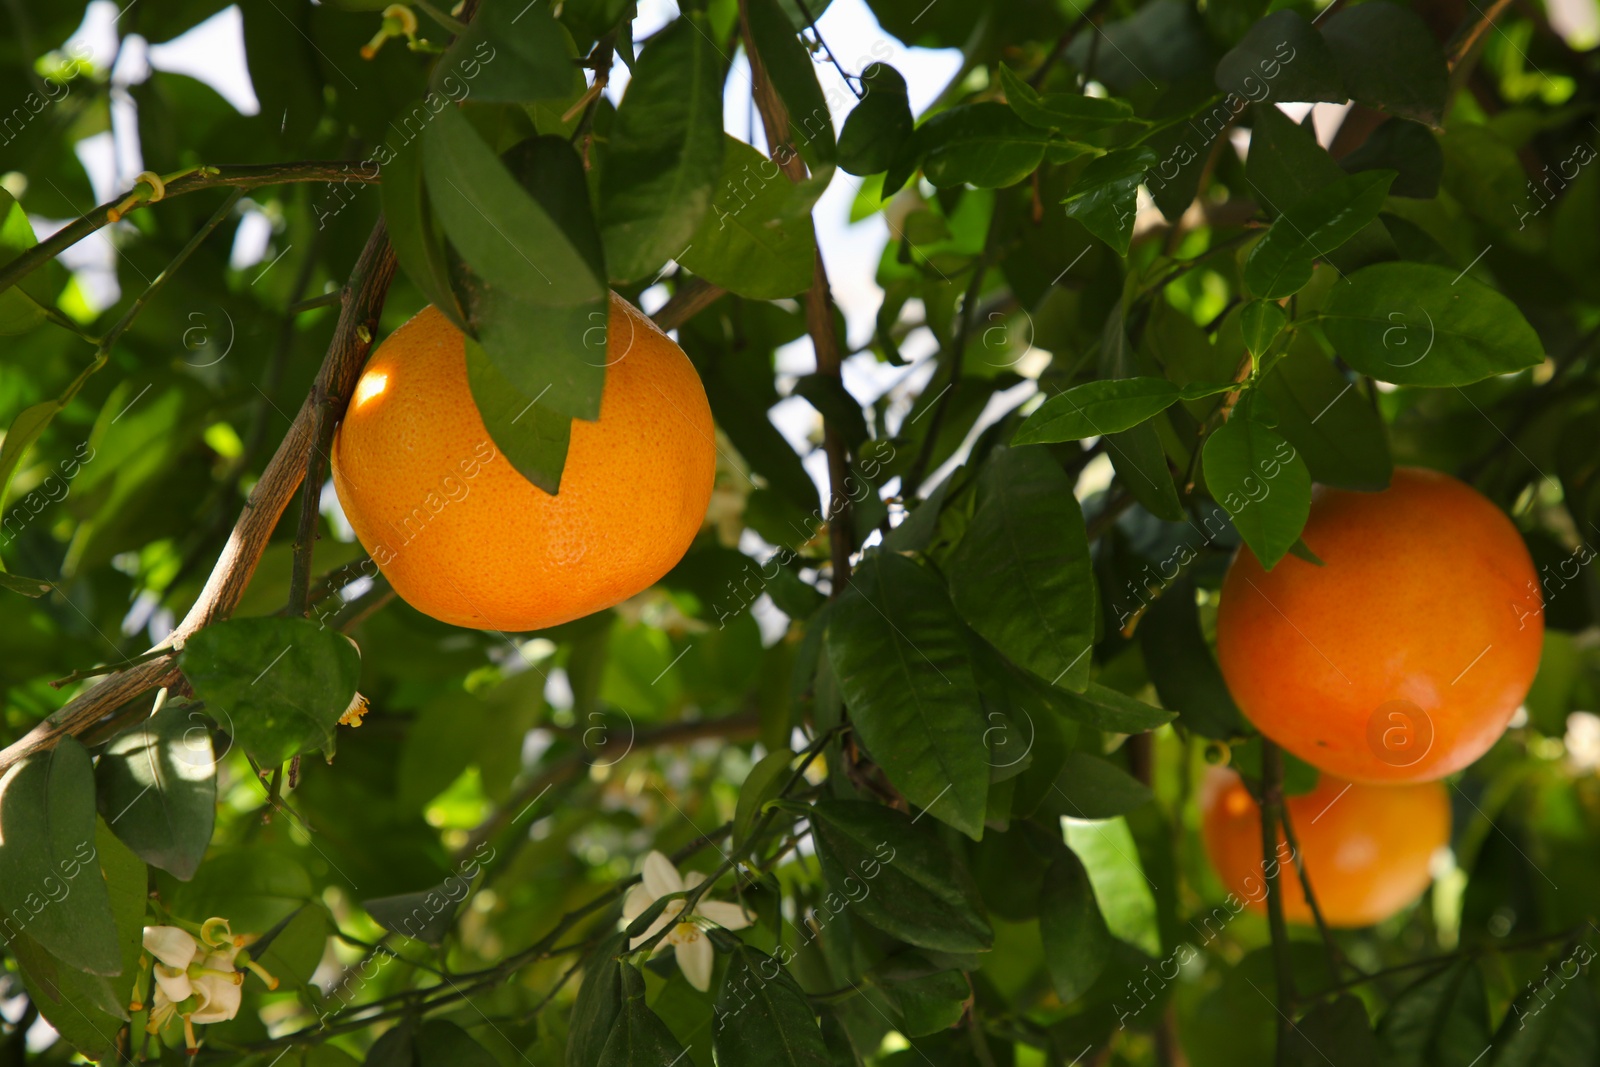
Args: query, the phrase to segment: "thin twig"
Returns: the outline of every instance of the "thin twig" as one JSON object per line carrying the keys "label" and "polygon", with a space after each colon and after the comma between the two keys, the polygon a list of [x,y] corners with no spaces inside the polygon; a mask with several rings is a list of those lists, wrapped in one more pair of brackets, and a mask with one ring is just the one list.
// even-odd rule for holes
{"label": "thin twig", "polygon": [[1278,826],[1283,807],[1281,755],[1277,746],[1263,735],[1261,760],[1262,772],[1260,805],[1262,850],[1271,943],[1277,987],[1277,1041],[1276,1064],[1287,1064],[1288,1042],[1296,999],[1289,942],[1284,916],[1278,865]]}
{"label": "thin twig", "polygon": [[902,481],[902,497],[908,501],[914,499],[926,474],[946,415],[962,373],[965,351],[980,293],[993,255],[998,229],[999,211],[991,218],[984,248],[975,265],[964,296],[960,316],[957,321],[949,348],[949,379],[946,387],[934,402],[933,412],[917,455]]}
{"label": "thin twig", "polygon": [[1480,9],[1480,16],[1467,30],[1451,50],[1448,60],[1448,66],[1452,73],[1471,52],[1481,38],[1492,26],[1494,21],[1510,4],[1511,0],[1493,0],[1486,10]]}
{"label": "thin twig", "polygon": [[[231,187],[246,191],[278,184],[305,182],[347,182],[370,183],[379,180],[363,173],[360,168],[351,169],[351,164],[334,161],[307,161],[282,164],[202,167],[167,178],[162,200],[216,187]],[[0,268],[0,293],[9,288],[32,271],[111,222],[110,213],[128,200],[128,193],[91,210]],[[119,217],[151,203],[147,198],[124,207]]]}
{"label": "thin twig", "polygon": [[1339,980],[1345,966],[1358,975],[1362,972],[1348,961],[1338,947],[1327,924],[1310,880],[1293,826],[1289,806],[1285,803],[1280,810],[1282,830],[1292,858],[1302,889],[1328,957],[1330,973],[1335,980]]}

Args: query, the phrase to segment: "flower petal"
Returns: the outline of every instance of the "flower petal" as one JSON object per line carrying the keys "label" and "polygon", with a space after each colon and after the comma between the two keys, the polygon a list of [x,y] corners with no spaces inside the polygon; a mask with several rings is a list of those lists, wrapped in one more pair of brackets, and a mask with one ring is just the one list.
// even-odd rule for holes
{"label": "flower petal", "polygon": [[165,996],[169,1002],[176,1003],[194,994],[194,988],[185,970],[156,963],[153,968],[153,976],[159,993]]}
{"label": "flower petal", "polygon": [[643,884],[653,899],[684,891],[685,887],[682,877],[667,857],[658,851],[652,850],[645,858],[643,866]]}
{"label": "flower petal", "polygon": [[172,926],[152,926],[144,928],[142,941],[144,949],[162,963],[179,970],[187,968],[194,959],[198,951],[198,944],[195,938],[183,929]]}
{"label": "flower petal", "polygon": [[648,890],[641,884],[634,884],[626,893],[623,903],[622,915],[624,926],[632,922],[647,910],[653,900]]}
{"label": "flower petal", "polygon": [[684,876],[684,884],[686,890],[692,890],[705,881],[706,877],[705,872],[694,871]]}
{"label": "flower petal", "polygon": [[697,931],[698,935],[691,940],[686,937],[673,945],[677,962],[685,977],[692,986],[702,992],[708,992],[714,963],[714,952],[709,938]]}
{"label": "flower petal", "polygon": [[225,1021],[234,1018],[240,1008],[242,996],[242,986],[224,975],[208,974],[196,981],[196,992],[202,1001],[201,1007],[191,1016],[192,1023],[201,1024]]}
{"label": "flower petal", "polygon": [[695,913],[704,918],[727,930],[740,930],[751,925],[752,920],[748,912],[739,904],[727,902],[703,900],[698,905]]}

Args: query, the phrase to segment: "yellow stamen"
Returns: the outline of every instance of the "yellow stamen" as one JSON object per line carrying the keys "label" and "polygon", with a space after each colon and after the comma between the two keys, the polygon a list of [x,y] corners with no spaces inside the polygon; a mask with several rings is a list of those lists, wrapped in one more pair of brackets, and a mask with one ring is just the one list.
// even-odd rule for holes
{"label": "yellow stamen", "polygon": [[339,720],[339,724],[354,727],[360,727],[364,715],[368,709],[368,699],[358,692],[354,696],[349,705],[342,714]]}
{"label": "yellow stamen", "polygon": [[267,986],[268,990],[274,990],[279,986],[279,981],[257,962],[253,960],[245,960],[245,965],[251,972],[256,974]]}

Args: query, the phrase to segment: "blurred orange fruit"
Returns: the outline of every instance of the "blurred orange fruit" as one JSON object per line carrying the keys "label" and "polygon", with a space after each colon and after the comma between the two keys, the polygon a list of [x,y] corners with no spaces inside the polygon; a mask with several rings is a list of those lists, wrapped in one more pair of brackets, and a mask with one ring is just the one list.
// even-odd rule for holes
{"label": "blurred orange fruit", "polygon": [[[1451,817],[1445,786],[1436,782],[1386,786],[1354,784],[1323,774],[1315,790],[1285,800],[1305,869],[1327,924],[1348,927],[1372,925],[1394,915],[1421,895],[1431,881],[1430,862],[1435,851],[1449,842]],[[1251,909],[1265,913],[1265,879],[1259,809],[1236,772],[1221,767],[1210,769],[1201,792],[1203,835],[1209,859],[1224,885]],[[1290,852],[1280,833],[1277,872],[1287,921],[1310,924],[1313,920]]]}
{"label": "blurred orange fruit", "polygon": [[550,496],[519,473],[491,440],[469,390],[463,334],[437,308],[425,308],[381,343],[366,367],[333,444],[332,469],[337,495],[357,536],[403,600],[433,618],[466,627],[520,632],[548,627],[609,607],[649,587],[679,561],[702,524],[716,471],[712,416],[699,376],[682,350],[639,310],[612,293],[607,336],[607,369],[598,421],[574,420],[558,495]]}
{"label": "blurred orange fruit", "polygon": [[1543,632],[1542,604],[1534,565],[1519,533],[1503,512],[1473,488],[1441,472],[1399,467],[1389,489],[1374,494],[1318,488],[1302,537],[1324,567],[1289,555],[1267,573],[1247,547],[1240,548],[1223,584],[1216,630],[1220,666],[1239,708],[1264,734],[1298,757],[1328,772],[1356,782],[1422,781],[1440,778],[1476,760],[1499,738],[1528,691],[1539,664]]}

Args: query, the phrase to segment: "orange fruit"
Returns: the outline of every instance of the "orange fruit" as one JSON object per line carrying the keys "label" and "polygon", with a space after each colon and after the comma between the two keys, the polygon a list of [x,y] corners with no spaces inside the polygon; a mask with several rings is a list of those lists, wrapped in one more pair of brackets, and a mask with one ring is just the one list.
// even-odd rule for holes
{"label": "orange fruit", "polygon": [[[1430,861],[1436,850],[1449,842],[1451,817],[1445,786],[1437,782],[1384,786],[1354,784],[1322,774],[1314,791],[1284,800],[1308,878],[1328,925],[1346,927],[1373,925],[1393,915],[1419,897],[1430,883]],[[1218,766],[1210,770],[1201,790],[1202,831],[1208,857],[1226,888],[1253,910],[1265,913],[1265,879],[1259,809],[1236,772]],[[1292,854],[1280,832],[1276,861],[1286,920],[1308,924],[1314,921],[1299,881]]]}
{"label": "orange fruit", "polygon": [[1216,629],[1220,666],[1239,708],[1264,734],[1306,762],[1346,779],[1367,782],[1426,781],[1460,770],[1491,748],[1528,692],[1540,660],[1543,630],[1542,605],[1534,565],[1517,529],[1494,504],[1463,482],[1434,471],[1400,467],[1386,491],[1365,493],[1318,488],[1302,538],[1324,567],[1288,555],[1268,574],[1247,547],[1239,549],[1223,584]]}
{"label": "orange fruit", "polygon": [[716,462],[712,418],[701,380],[683,351],[640,311],[613,293],[608,324],[606,377],[597,421],[573,420],[568,455],[557,495],[549,495],[521,475],[490,438],[469,390],[463,334],[439,310],[427,306],[387,338],[370,358],[333,444],[332,469],[336,492],[350,524],[398,595],[417,610],[448,623],[480,629],[523,631],[553,626],[618,603],[652,585],[680,560],[701,525],[712,490]]}

